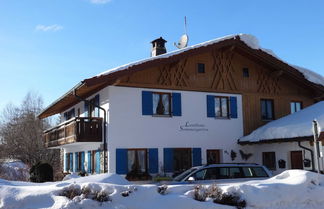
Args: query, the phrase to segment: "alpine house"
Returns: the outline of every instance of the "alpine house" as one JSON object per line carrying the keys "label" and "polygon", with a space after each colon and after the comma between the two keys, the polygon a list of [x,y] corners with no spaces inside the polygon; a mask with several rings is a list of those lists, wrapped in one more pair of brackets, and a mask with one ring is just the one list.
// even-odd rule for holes
{"label": "alpine house", "polygon": [[63,123],[44,132],[45,147],[64,149],[64,172],[77,172],[82,171],[90,173],[110,172],[127,175],[127,179],[146,179],[161,173],[172,175],[196,165],[226,162],[246,162],[250,154],[237,141],[268,122],[290,114],[292,105],[297,111],[324,99],[323,77],[307,70],[290,65],[279,59],[268,50],[260,48],[256,38],[246,34],[239,34],[220,38],[167,53],[164,39],[160,38],[152,41],[152,56],[146,59],[114,68],[82,81],[50,105],[38,117],[45,118],[55,114],[60,114]]}

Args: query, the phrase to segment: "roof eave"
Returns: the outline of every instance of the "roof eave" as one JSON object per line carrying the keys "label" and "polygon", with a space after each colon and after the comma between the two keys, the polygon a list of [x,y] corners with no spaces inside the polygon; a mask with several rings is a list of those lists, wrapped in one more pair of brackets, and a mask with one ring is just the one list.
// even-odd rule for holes
{"label": "roof eave", "polygon": [[67,92],[63,95],[57,99],[49,105],[41,112],[36,116],[40,119],[42,119],[48,117],[47,115],[46,117],[46,111],[47,113],[50,109],[51,108],[57,104],[69,95],[72,94],[73,94],[74,91],[78,89],[84,85],[84,81],[81,81],[72,88]]}

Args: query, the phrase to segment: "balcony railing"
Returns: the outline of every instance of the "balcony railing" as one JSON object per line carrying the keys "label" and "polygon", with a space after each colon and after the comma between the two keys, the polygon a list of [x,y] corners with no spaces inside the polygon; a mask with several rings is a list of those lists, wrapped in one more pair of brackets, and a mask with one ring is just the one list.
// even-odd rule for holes
{"label": "balcony railing", "polygon": [[59,125],[48,130],[44,131],[43,136],[45,143],[45,147],[49,148],[50,147],[55,147],[67,144],[78,142],[102,142],[102,118],[98,118],[94,117],[90,118],[78,117],[69,120]]}

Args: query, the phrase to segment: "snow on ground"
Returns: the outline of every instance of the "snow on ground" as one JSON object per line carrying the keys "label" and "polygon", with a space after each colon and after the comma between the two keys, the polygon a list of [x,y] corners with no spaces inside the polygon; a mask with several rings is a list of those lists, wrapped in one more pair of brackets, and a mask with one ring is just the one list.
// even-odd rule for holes
{"label": "snow on ground", "polygon": [[[6,209],[55,208],[74,209],[85,208],[98,209],[102,208],[125,209],[163,209],[167,208],[188,209],[232,209],[236,207],[222,205],[213,203],[212,198],[202,202],[193,199],[193,193],[194,185],[172,185],[168,186],[167,193],[163,195],[157,192],[158,185],[132,185],[121,177],[115,174],[101,174],[88,177],[72,178],[68,180],[59,182],[41,183],[11,182],[0,179],[0,208]],[[226,192],[239,194],[247,203],[247,209],[316,209],[323,208],[324,202],[324,176],[319,174],[301,170],[288,170],[279,175],[266,180],[253,181],[228,185],[221,185],[222,190]],[[100,202],[90,199],[91,194],[103,192],[109,195],[109,201],[105,202]],[[60,194],[74,188],[74,191],[83,191],[83,194],[78,194],[72,200]],[[129,185],[116,184],[116,182],[128,183]],[[121,193],[125,194],[125,192],[129,194],[123,196]]]}
{"label": "snow on ground", "polygon": [[0,178],[8,180],[14,180],[27,181],[29,178],[29,167],[25,164],[19,160],[6,159],[0,161]]}
{"label": "snow on ground", "polygon": [[255,141],[271,139],[293,138],[296,137],[313,136],[312,126],[312,122],[315,118],[319,125],[319,133],[324,131],[324,101],[322,101],[317,103],[299,111],[274,121],[272,121],[263,126],[260,127],[254,131],[249,135],[242,137],[239,141]]}
{"label": "snow on ground", "polygon": [[115,184],[122,185],[130,185],[131,183],[121,176],[116,174],[100,174],[83,177],[78,176],[75,172],[71,174],[64,177],[63,181],[67,182],[84,183],[88,182],[105,183]]}

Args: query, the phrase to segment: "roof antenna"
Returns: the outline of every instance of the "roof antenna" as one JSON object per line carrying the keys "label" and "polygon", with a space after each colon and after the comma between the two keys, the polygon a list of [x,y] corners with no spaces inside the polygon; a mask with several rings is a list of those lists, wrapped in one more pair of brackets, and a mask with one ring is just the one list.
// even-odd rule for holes
{"label": "roof antenna", "polygon": [[184,18],[184,25],[185,33],[181,36],[179,41],[178,43],[174,43],[174,44],[178,49],[182,49],[186,47],[187,47],[189,39],[188,35],[187,34],[187,26],[186,15]]}

